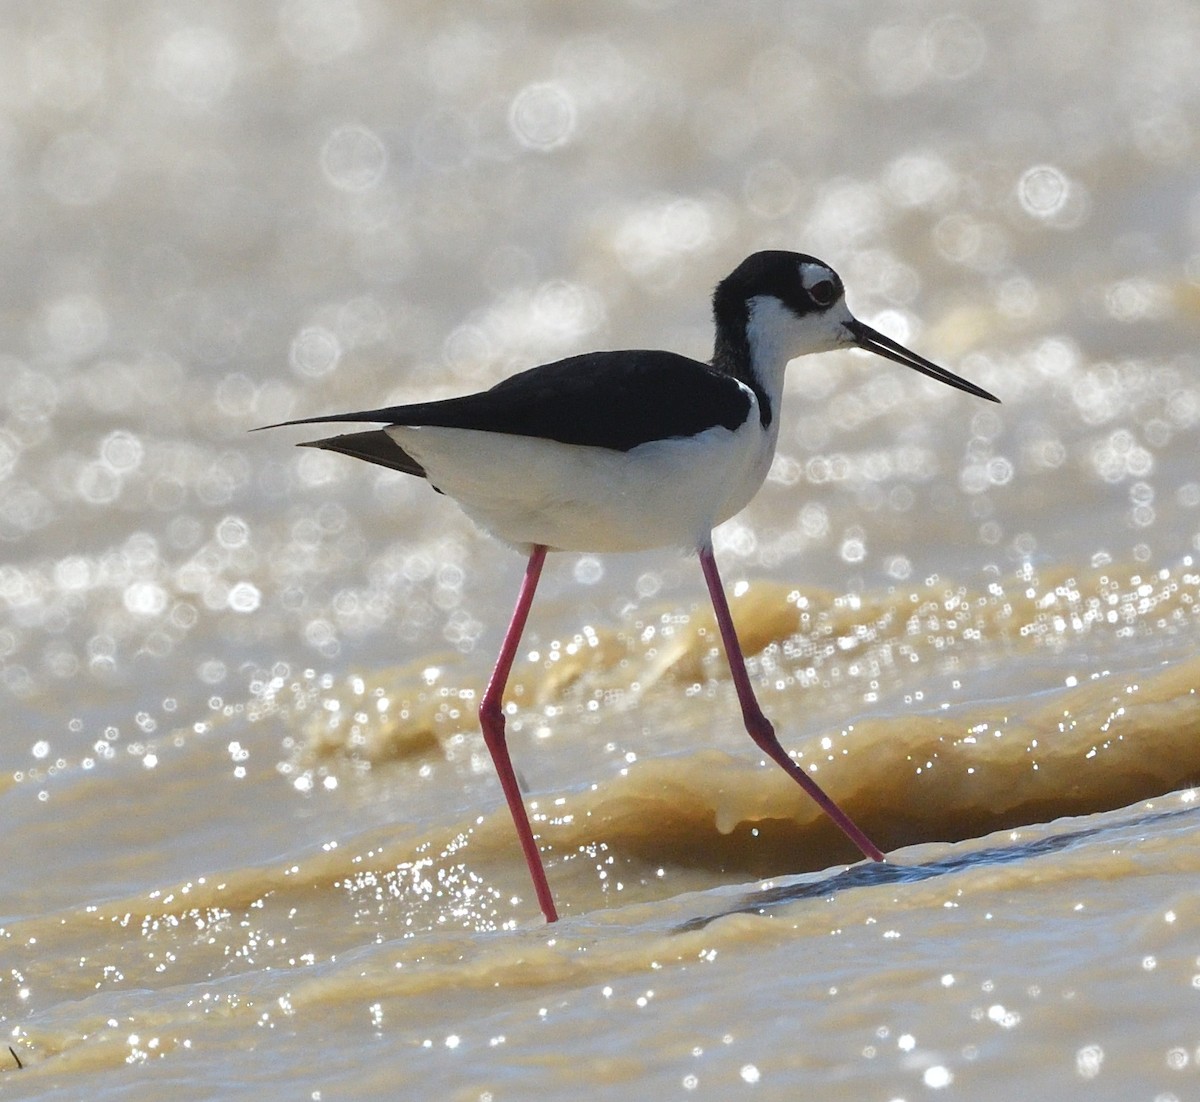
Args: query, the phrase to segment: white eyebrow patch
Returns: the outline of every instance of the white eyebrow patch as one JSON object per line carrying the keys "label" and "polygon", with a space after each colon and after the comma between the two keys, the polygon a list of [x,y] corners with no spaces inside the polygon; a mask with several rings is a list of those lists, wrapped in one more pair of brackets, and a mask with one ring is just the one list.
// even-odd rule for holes
{"label": "white eyebrow patch", "polygon": [[829,268],[822,264],[809,261],[805,261],[800,264],[799,268],[801,284],[807,291],[822,281],[828,281],[838,285],[837,277]]}

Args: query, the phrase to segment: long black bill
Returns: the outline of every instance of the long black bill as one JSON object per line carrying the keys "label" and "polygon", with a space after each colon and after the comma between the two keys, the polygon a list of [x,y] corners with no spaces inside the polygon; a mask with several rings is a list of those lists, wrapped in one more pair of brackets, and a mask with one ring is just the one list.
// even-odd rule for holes
{"label": "long black bill", "polygon": [[857,319],[852,319],[844,325],[852,336],[857,346],[915,370],[941,382],[981,398],[998,403],[999,399],[987,391],[916,354]]}

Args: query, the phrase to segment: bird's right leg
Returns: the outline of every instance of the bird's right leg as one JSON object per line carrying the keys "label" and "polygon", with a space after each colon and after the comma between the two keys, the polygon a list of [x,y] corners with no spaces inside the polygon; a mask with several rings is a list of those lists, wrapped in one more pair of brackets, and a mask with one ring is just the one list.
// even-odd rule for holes
{"label": "bird's right leg", "polygon": [[491,676],[482,698],[479,714],[484,740],[494,763],[514,824],[542,912],[549,923],[557,921],[558,916],[537,845],[512,765],[506,742],[503,708],[503,694],[534,596],[547,551],[546,547],[536,544],[531,552],[516,604]]}

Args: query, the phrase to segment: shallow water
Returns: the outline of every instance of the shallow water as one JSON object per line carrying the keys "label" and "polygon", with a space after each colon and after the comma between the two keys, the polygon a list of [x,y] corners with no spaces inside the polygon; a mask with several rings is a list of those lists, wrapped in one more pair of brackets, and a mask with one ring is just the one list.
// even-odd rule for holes
{"label": "shallow water", "polygon": [[[1200,477],[1198,473],[1200,284],[1200,14],[1183,0],[1124,8],[1082,0],[986,7],[673,3],[426,5],[324,0],[205,7],[145,2],[102,5],[9,3],[0,15],[1,375],[0,380],[0,780],[8,858],[0,875],[0,1020],[13,1051],[0,1090],[15,1097],[546,1098],[725,1097],[1189,1099],[1200,1094],[1196,779],[1200,778]],[[995,408],[871,357],[834,353],[792,365],[778,455],[765,489],[715,540],[759,696],[789,749],[889,853],[870,867],[744,736],[695,561],[672,553],[551,557],[510,687],[509,737],[563,920],[543,925],[473,715],[522,573],[520,561],[415,480],[293,445],[302,431],[247,435],[259,423],[475,389],[528,365],[590,348],[659,346],[706,355],[709,289],[745,255],[764,246],[803,249],[836,266],[856,314],[1002,397]]]}

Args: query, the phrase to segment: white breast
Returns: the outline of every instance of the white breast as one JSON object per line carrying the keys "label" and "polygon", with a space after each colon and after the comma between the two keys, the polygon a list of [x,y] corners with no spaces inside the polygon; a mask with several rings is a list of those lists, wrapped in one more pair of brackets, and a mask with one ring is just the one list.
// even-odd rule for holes
{"label": "white breast", "polygon": [[759,489],[772,460],[776,431],[764,432],[755,405],[745,423],[734,432],[719,426],[692,437],[653,441],[623,452],[513,435],[450,428],[393,426],[386,430],[398,444],[422,464],[432,484],[456,501],[473,521],[498,538],[524,550],[535,543],[566,551],[630,551],[665,546],[693,549],[705,542],[711,529],[743,508]]}

